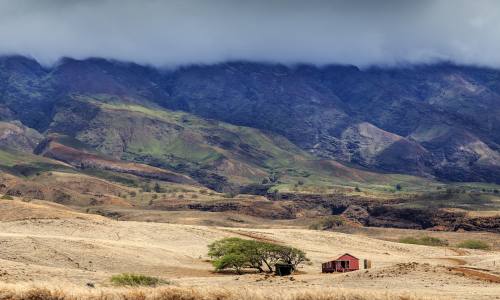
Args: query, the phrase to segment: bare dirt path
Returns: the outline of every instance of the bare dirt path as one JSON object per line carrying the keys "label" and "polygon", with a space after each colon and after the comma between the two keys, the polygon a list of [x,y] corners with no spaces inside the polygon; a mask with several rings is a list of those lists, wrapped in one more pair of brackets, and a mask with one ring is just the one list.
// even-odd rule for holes
{"label": "bare dirt path", "polygon": [[453,267],[452,270],[466,277],[485,281],[495,283],[500,283],[500,276],[495,274],[492,274],[487,272],[474,269],[465,267]]}

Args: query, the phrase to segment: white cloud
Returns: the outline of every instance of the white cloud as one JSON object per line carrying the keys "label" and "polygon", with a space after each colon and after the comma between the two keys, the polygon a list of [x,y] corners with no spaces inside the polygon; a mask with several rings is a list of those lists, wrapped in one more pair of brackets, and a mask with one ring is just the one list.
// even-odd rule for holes
{"label": "white cloud", "polygon": [[500,67],[500,1],[488,0],[422,0],[418,1],[390,0],[378,1],[362,0],[358,1],[338,0],[327,1],[267,0],[240,1],[236,0],[86,0],[15,0],[0,0],[0,54],[19,54],[32,56],[45,64],[50,64],[65,56],[76,58],[101,57],[162,66],[172,66],[196,63],[211,63],[229,60],[240,60],[324,64],[337,63],[358,65],[430,62],[440,59],[466,64],[475,64]]}

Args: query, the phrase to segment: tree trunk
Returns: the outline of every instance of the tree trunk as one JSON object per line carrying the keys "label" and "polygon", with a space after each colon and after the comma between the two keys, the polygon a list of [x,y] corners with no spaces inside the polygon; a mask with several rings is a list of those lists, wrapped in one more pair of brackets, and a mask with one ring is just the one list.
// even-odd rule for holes
{"label": "tree trunk", "polygon": [[273,271],[273,270],[269,263],[265,260],[263,260],[263,261],[268,268],[270,273],[274,272]]}

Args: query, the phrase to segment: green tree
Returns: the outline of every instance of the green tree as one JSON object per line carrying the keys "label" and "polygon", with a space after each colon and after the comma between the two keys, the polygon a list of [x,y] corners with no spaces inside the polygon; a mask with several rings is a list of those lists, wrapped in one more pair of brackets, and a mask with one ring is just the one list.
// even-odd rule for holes
{"label": "green tree", "polygon": [[266,266],[268,270],[268,272],[273,272],[273,268],[276,263],[279,262],[280,258],[278,254],[278,250],[280,246],[275,244],[269,243],[260,242],[259,245],[259,256],[262,263],[262,264]]}
{"label": "green tree", "polygon": [[258,255],[257,244],[254,240],[245,240],[237,238],[227,238],[215,242],[209,245],[209,250],[208,254],[213,260],[213,265],[217,271],[230,268],[230,269],[234,269],[240,274],[242,267],[255,268],[260,266]]}
{"label": "green tree", "polygon": [[309,260],[304,252],[298,249],[291,247],[283,246],[278,248],[277,250],[277,254],[278,256],[280,261],[287,263],[292,265],[295,270],[299,264],[309,261]]}
{"label": "green tree", "polygon": [[240,274],[243,268],[255,269],[262,273],[265,267],[268,272],[273,272],[276,263],[280,262],[292,264],[294,269],[300,264],[308,260],[304,252],[295,248],[266,242],[236,238],[225,238],[209,245],[209,250],[208,254],[213,260],[213,265],[217,271],[225,269],[233,269]]}
{"label": "green tree", "polygon": [[247,257],[243,254],[229,253],[215,260],[214,260],[213,264],[216,270],[219,271],[225,269],[233,269],[239,274],[243,273],[240,271],[246,266],[248,262]]}

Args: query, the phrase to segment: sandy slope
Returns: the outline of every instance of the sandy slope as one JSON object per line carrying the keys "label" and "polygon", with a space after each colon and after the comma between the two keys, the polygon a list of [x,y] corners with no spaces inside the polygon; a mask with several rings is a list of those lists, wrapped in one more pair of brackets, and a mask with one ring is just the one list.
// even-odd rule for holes
{"label": "sandy slope", "polygon": [[[18,219],[2,217],[0,224],[0,281],[9,283],[28,282],[49,282],[54,285],[73,286],[83,286],[88,282],[94,282],[98,286],[109,285],[108,279],[113,274],[125,272],[143,273],[165,278],[180,286],[231,286],[272,288],[337,287],[374,290],[407,291],[425,295],[438,295],[447,298],[491,299],[500,294],[500,284],[487,281],[463,272],[453,267],[477,267],[488,270],[488,274],[500,274],[500,252],[454,251],[450,249],[402,244],[342,233],[314,231],[299,229],[258,229],[213,227],[121,221],[112,221],[102,217],[80,214],[58,206],[51,206],[41,203],[15,203],[20,207],[38,209],[35,205],[47,208],[40,219]],[[215,240],[230,236],[236,236],[269,240],[298,247],[306,251],[311,260],[311,264],[303,267],[293,280],[253,274],[239,276],[214,274],[206,256],[207,244]],[[373,260],[373,268],[345,274],[325,275],[320,273],[320,263],[344,253],[348,252],[362,259],[367,258]],[[1,202],[0,215],[6,212],[5,203]]]}
{"label": "sandy slope", "polygon": [[85,219],[89,220],[102,219],[101,217],[82,213],[74,211],[63,205],[51,202],[38,200],[34,200],[27,202],[8,200],[0,200],[0,221],[10,221],[34,219]]}

